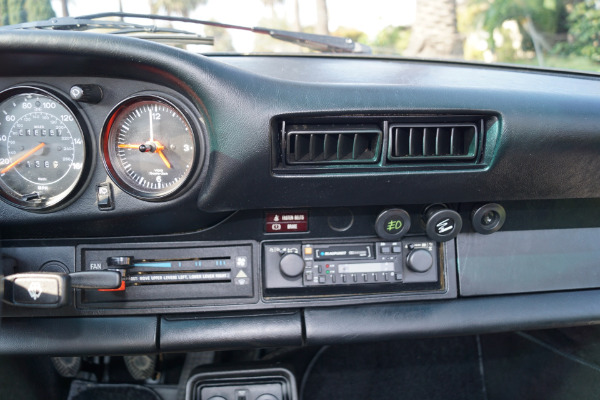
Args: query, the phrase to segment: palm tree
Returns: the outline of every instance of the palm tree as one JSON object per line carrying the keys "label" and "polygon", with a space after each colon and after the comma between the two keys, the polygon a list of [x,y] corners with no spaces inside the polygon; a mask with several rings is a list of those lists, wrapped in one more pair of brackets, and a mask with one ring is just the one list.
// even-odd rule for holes
{"label": "palm tree", "polygon": [[61,0],[61,5],[62,15],[63,17],[67,17],[69,16],[68,5],[68,0]]}
{"label": "palm tree", "polygon": [[271,12],[271,18],[274,19],[276,18],[276,13],[275,8],[277,4],[280,4],[284,1],[282,0],[262,0],[262,3],[266,6],[270,8]]}
{"label": "palm tree", "polygon": [[293,30],[299,32],[300,32],[302,28],[301,26],[299,10],[299,0],[293,0]]}
{"label": "palm tree", "polygon": [[326,0],[316,0],[317,24],[316,22],[315,33],[319,34],[329,35],[328,20],[328,10]]}
{"label": "palm tree", "polygon": [[453,57],[462,57],[463,53],[462,40],[457,30],[456,15],[456,0],[417,0],[416,17],[414,22],[408,47],[403,54],[409,56],[442,58]]}

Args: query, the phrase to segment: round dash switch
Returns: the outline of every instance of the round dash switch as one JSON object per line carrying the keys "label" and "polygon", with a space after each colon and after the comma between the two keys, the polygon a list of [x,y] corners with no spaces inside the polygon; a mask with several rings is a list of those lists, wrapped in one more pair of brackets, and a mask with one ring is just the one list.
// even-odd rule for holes
{"label": "round dash switch", "polygon": [[462,219],[459,213],[451,209],[436,207],[432,207],[426,211],[425,215],[426,233],[429,238],[437,242],[443,242],[451,240],[457,237],[462,228]]}
{"label": "round dash switch", "polygon": [[383,239],[390,240],[399,240],[408,232],[411,226],[411,222],[410,215],[404,209],[388,209],[379,214],[375,223],[375,228],[377,235]]}
{"label": "round dash switch", "polygon": [[505,210],[501,205],[494,203],[490,203],[474,208],[472,212],[471,218],[473,229],[480,234],[490,234],[496,232],[502,228],[506,219],[506,214]]}

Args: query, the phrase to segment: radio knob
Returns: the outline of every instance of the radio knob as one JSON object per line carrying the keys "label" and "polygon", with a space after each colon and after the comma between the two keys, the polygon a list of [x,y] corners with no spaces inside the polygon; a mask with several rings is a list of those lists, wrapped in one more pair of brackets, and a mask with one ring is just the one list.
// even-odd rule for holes
{"label": "radio knob", "polygon": [[417,249],[410,252],[407,258],[407,265],[413,272],[423,273],[427,271],[432,267],[433,263],[433,258],[430,252],[424,249]]}
{"label": "radio knob", "polygon": [[301,275],[304,269],[305,263],[301,256],[297,254],[293,253],[286,253],[280,260],[279,266],[282,273],[284,275],[291,278],[295,278]]}

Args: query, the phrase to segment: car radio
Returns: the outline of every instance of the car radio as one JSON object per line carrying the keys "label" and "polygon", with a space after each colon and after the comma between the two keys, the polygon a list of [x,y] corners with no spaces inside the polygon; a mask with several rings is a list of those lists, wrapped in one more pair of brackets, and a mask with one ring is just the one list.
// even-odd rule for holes
{"label": "car radio", "polygon": [[442,272],[439,249],[441,245],[424,237],[408,237],[398,242],[364,241],[352,242],[316,242],[290,243],[282,242],[263,244],[264,275],[265,289],[276,293],[287,290],[295,290],[297,294],[358,292],[415,290],[420,287],[430,289],[440,288]]}

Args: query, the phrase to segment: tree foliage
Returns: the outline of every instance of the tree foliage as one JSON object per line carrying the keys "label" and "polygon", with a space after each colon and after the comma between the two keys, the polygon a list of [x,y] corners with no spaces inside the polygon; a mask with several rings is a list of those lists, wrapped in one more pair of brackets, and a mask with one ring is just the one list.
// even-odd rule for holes
{"label": "tree foliage", "polygon": [[587,0],[575,5],[574,6],[568,17],[569,26],[568,35],[568,42],[556,47],[559,52],[586,57],[600,63],[600,8],[595,1]]}
{"label": "tree foliage", "polygon": [[330,33],[335,36],[343,37],[352,39],[354,42],[363,43],[368,43],[368,36],[364,32],[357,29],[343,26],[339,26],[334,32]]}
{"label": "tree foliage", "polygon": [[493,30],[499,27],[507,20],[514,20],[522,24],[528,18],[533,21],[538,29],[544,32],[548,32],[555,33],[565,29],[565,1],[561,0],[472,0],[476,3],[483,3],[488,6],[482,15],[483,19],[483,26],[488,32],[493,33]]}
{"label": "tree foliage", "polygon": [[370,44],[373,48],[373,50],[379,53],[396,54],[401,54],[408,46],[411,32],[410,28],[399,26],[387,26],[381,30]]}
{"label": "tree foliage", "polygon": [[21,23],[31,21],[51,19],[56,16],[52,8],[50,0],[0,0],[0,25],[8,25]]}
{"label": "tree foliage", "polygon": [[484,10],[481,15],[483,28],[489,33],[488,43],[491,50],[495,52],[496,46],[493,32],[500,29],[505,21],[516,21],[523,39],[521,45],[522,50],[534,50],[540,66],[544,64],[544,51],[551,52],[554,43],[561,33],[565,33],[567,28],[567,16],[566,5],[577,0],[471,0],[472,3],[483,6]]}

